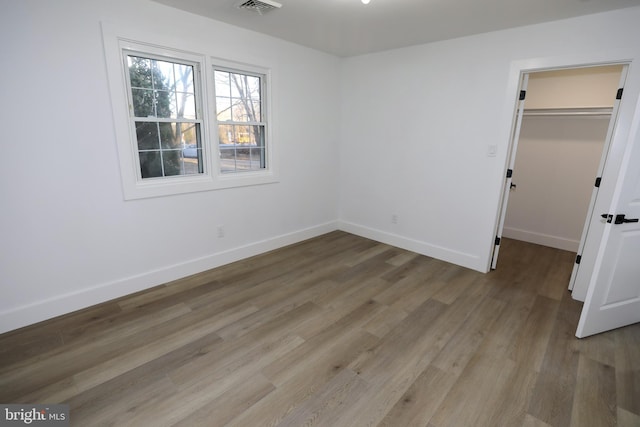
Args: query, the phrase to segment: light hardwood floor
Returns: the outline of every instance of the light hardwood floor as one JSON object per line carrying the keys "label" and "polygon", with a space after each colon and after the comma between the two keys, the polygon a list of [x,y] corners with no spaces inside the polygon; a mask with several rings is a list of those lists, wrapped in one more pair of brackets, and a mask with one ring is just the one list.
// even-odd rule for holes
{"label": "light hardwood floor", "polygon": [[640,324],[578,341],[574,336],[582,304],[571,299],[566,287],[575,254],[506,239],[497,271],[483,274],[342,232],[333,233],[0,336],[0,403],[69,403],[72,425],[159,426],[403,426],[454,427],[475,426],[640,426]]}

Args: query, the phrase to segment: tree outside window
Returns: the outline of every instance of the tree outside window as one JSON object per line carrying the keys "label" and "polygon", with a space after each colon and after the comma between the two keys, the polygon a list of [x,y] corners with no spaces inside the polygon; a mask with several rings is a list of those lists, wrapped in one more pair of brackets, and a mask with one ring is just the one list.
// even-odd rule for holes
{"label": "tree outside window", "polygon": [[127,58],[131,103],[130,108],[133,115],[141,175],[142,179],[203,173],[201,134],[200,123],[197,116],[193,65],[131,54]]}

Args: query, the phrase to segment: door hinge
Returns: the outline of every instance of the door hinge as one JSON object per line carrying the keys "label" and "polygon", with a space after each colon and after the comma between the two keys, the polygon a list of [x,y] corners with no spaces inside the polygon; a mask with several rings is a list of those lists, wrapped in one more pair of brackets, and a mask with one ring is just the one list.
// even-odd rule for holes
{"label": "door hinge", "polygon": [[526,91],[525,90],[521,90],[519,95],[519,99],[520,101],[525,100],[526,95]]}
{"label": "door hinge", "polygon": [[513,174],[513,170],[512,169],[508,169],[506,174],[506,178],[511,178]]}
{"label": "door hinge", "polygon": [[601,183],[601,179],[602,179],[601,177],[597,177],[595,181],[595,187],[599,188]]}
{"label": "door hinge", "polygon": [[500,245],[501,238],[496,236],[495,241],[495,245],[498,246]]}
{"label": "door hinge", "polygon": [[624,88],[619,88],[616,95],[616,100],[620,100],[622,97]]}
{"label": "door hinge", "polygon": [[580,264],[581,260],[581,255],[577,255],[575,262],[576,264]]}

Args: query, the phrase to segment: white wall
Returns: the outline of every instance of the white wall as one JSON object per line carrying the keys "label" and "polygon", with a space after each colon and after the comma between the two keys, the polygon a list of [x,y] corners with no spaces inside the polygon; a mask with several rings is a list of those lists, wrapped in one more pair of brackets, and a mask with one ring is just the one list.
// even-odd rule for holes
{"label": "white wall", "polygon": [[[0,20],[1,51],[0,118],[3,138],[0,174],[0,251],[0,332],[5,331],[161,283],[337,228],[337,161],[338,138],[339,60],[329,55],[142,0],[87,1],[83,0],[27,0],[18,2],[2,1]],[[101,21],[177,38],[226,59],[273,65],[274,137],[279,158],[280,182],[275,184],[131,201],[123,200],[101,34]],[[216,226],[225,225],[226,237],[217,239]]]}
{"label": "white wall", "polygon": [[[620,11],[519,28],[346,59],[343,63],[341,182],[340,202],[342,227],[350,231],[408,248],[481,271],[487,271],[493,245],[506,164],[511,122],[515,106],[518,73],[525,68],[587,64],[583,61],[638,58],[640,7]],[[640,76],[635,70],[627,83],[634,87],[623,101],[627,110],[624,123],[639,119],[634,100]],[[497,145],[497,154],[494,158],[487,155],[489,145]],[[390,220],[395,213],[398,219],[396,225]]]}

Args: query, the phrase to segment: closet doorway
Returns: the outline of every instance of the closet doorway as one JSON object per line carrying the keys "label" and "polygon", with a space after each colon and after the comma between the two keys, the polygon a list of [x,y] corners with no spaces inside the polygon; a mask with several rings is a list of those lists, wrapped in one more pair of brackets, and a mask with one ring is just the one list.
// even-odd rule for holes
{"label": "closet doorway", "polygon": [[[588,227],[597,195],[598,178],[604,166],[615,123],[618,89],[623,85],[627,67],[621,64],[534,72],[524,74],[521,87],[526,93],[521,93],[516,123],[512,138],[511,166],[508,172],[501,219],[492,268],[496,268],[500,237],[505,237],[557,248],[581,254],[584,248]],[[571,280],[571,286],[576,279],[578,269],[574,268]],[[592,271],[584,271],[583,275],[590,275]]]}

